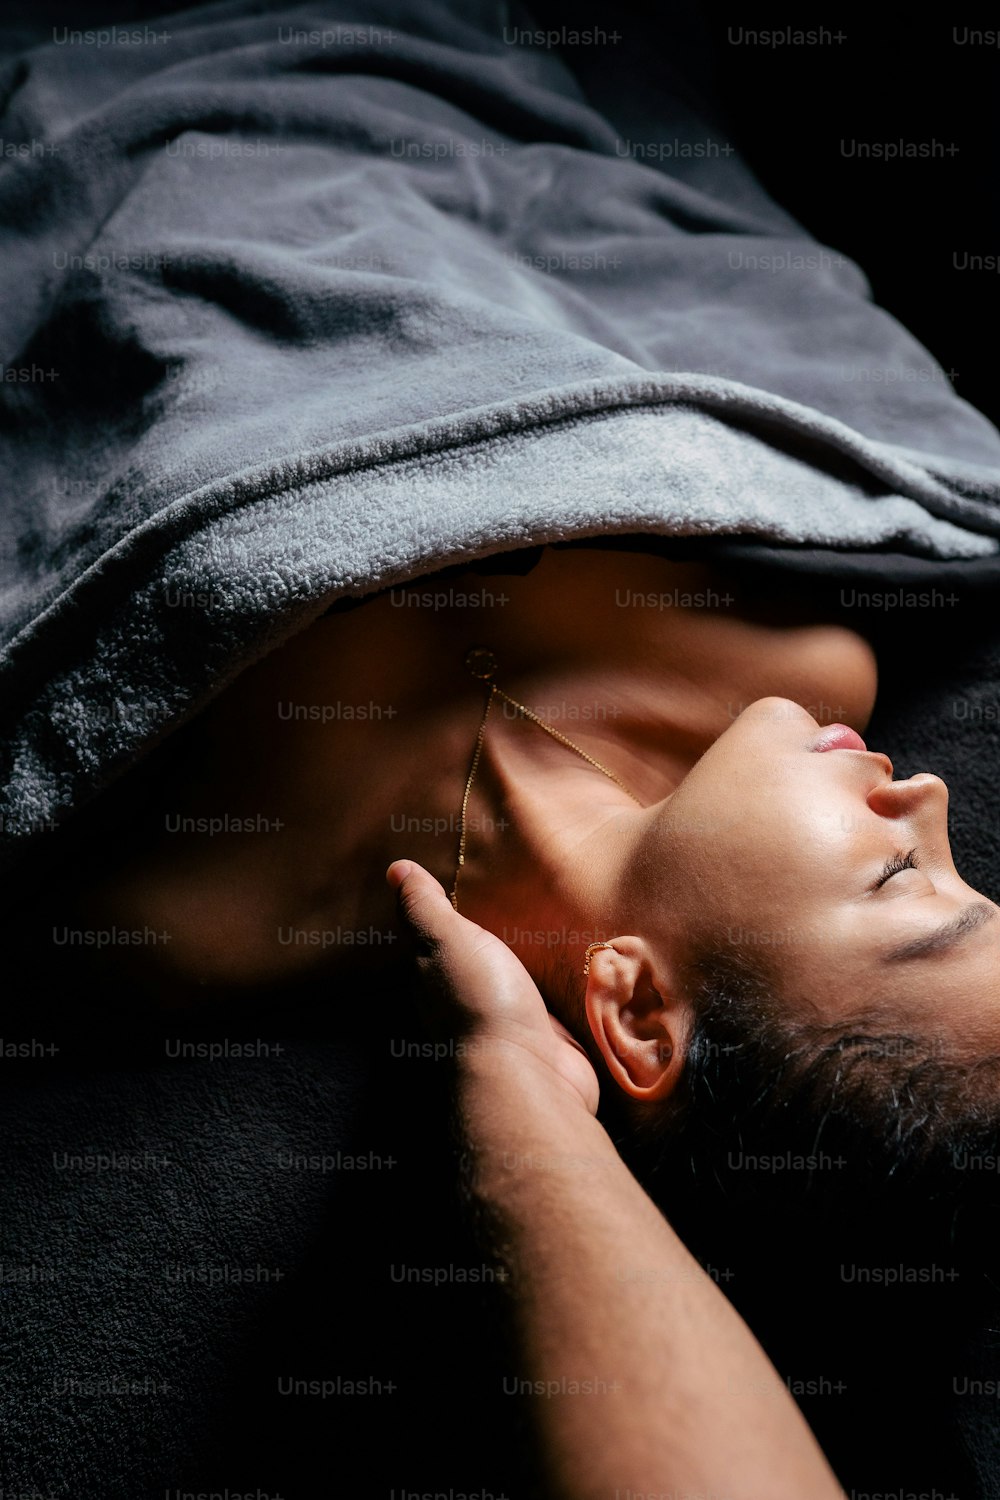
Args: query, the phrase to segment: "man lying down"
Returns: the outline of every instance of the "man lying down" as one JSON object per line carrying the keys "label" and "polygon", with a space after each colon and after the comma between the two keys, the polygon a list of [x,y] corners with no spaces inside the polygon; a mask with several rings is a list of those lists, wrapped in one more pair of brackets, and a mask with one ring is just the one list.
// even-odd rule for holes
{"label": "man lying down", "polygon": [[[61,380],[5,390],[4,461],[12,482],[6,629],[5,857],[45,862],[43,829],[118,807],[118,834],[37,903],[26,929],[54,965],[52,934],[165,934],[163,941],[113,942],[112,979],[153,1004],[200,1006],[362,976],[398,979],[416,942],[437,1034],[457,1040],[453,1088],[487,1234],[518,1270],[514,1329],[525,1367],[542,1383],[580,1377],[599,1348],[622,1382],[596,1404],[539,1402],[539,1442],[551,1494],[597,1497],[624,1488],[799,1496],[841,1493],[829,1465],[753,1336],[624,1164],[614,1142],[714,1190],[730,1168],[731,1145],[811,1156],[829,1138],[849,1150],[857,1193],[943,1180],[959,1151],[984,1151],[995,1136],[1000,1046],[997,903],[965,882],[950,857],[944,784],[931,769],[902,779],[864,735],[876,698],[876,654],[850,614],[808,588],[761,586],[712,552],[724,537],[971,562],[996,555],[1000,437],[939,378],[859,383],[858,366],[932,374],[934,361],[871,299],[856,265],[820,254],[784,278],[750,276],[745,256],[813,244],[731,155],[699,155],[671,176],[632,160],[557,59],[508,42],[493,11],[414,4],[289,8],[231,4],[173,17],[167,51],[77,59],[50,47],[34,53],[6,108],[5,135],[50,134],[60,149],[0,179],[0,191],[34,212],[5,218],[18,280],[2,307],[4,359],[61,360]],[[640,1290],[610,1280],[620,1239],[673,1273]],[[712,139],[712,124],[667,95],[660,128]],[[77,247],[52,273],[54,230]]]}

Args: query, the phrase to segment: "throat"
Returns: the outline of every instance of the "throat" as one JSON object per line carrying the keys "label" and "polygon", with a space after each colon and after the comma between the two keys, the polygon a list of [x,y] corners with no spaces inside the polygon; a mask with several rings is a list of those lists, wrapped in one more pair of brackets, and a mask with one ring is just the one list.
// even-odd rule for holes
{"label": "throat", "polygon": [[[630,835],[647,804],[667,794],[677,782],[644,755],[644,736],[630,737],[618,704],[600,703],[579,693],[568,696],[565,684],[561,693],[529,693],[531,704],[498,688],[480,724],[459,809],[459,842],[464,858],[454,883],[459,911],[495,933],[514,950],[534,977],[545,970],[550,940],[563,946],[593,939],[594,923],[612,923],[618,874],[629,853]],[[644,791],[633,790],[625,778],[633,768]],[[558,729],[552,721],[554,704],[559,705]],[[562,727],[573,724],[572,736]]]}

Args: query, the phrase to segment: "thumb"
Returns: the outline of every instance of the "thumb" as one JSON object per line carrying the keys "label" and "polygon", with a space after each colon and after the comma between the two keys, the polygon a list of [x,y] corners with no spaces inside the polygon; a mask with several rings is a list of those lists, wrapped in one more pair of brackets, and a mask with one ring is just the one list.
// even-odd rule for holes
{"label": "thumb", "polygon": [[411,860],[396,860],[387,868],[386,878],[390,886],[396,890],[399,910],[419,948],[425,953],[434,954],[449,937],[454,937],[466,922],[455,910],[440,883],[423,867]]}
{"label": "thumb", "polygon": [[498,936],[455,911],[440,882],[413,860],[394,860],[386,872],[387,882],[396,889],[401,923],[414,947],[417,968],[423,981],[420,992],[424,1017],[432,1032],[458,1028],[463,1032],[479,1027],[544,1029],[545,1039],[552,1041],[541,995],[515,953]]}
{"label": "thumb", "polygon": [[426,1025],[434,1034],[451,1035],[457,1026],[463,1032],[480,1020],[482,995],[492,993],[493,977],[480,956],[479,945],[489,936],[454,910],[441,884],[424,868],[410,859],[391,863],[386,873],[387,882],[396,890],[400,919],[412,947],[417,969],[422,976],[420,1008]]}

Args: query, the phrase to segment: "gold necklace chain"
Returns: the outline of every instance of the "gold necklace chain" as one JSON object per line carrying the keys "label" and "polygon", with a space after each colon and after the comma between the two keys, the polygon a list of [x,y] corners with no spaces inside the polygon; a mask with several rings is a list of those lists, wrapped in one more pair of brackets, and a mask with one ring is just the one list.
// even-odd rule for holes
{"label": "gold necklace chain", "polygon": [[454,909],[458,911],[457,890],[460,872],[465,863],[468,803],[481,756],[489,715],[495,698],[500,697],[513,706],[519,714],[535,724],[554,739],[564,745],[613,782],[640,806],[645,805],[621,780],[618,776],[558,731],[548,725],[530,709],[513,698],[498,686],[494,680],[498,665],[496,656],[488,648],[474,647],[466,654],[465,665],[472,676],[488,684],[488,692],[475,743],[460,810],[458,855],[450,898]]}

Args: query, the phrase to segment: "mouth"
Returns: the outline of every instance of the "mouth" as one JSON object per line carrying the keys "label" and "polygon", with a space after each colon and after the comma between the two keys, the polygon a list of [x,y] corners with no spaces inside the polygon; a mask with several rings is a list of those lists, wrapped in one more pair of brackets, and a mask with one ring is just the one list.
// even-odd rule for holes
{"label": "mouth", "polygon": [[857,732],[845,724],[836,723],[827,727],[812,745],[812,750],[819,752],[841,749],[865,752],[868,746]]}

